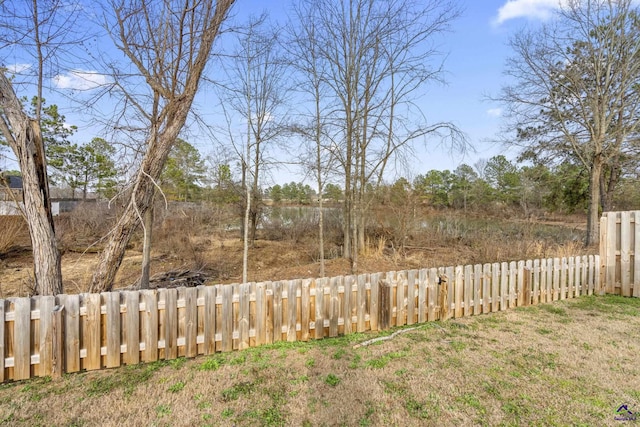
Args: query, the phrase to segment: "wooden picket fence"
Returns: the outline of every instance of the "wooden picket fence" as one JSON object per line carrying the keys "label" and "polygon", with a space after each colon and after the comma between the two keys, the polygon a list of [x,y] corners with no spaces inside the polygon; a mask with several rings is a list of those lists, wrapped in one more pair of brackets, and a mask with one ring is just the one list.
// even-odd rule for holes
{"label": "wooden picket fence", "polygon": [[304,341],[358,332],[382,330],[389,327],[489,313],[516,307],[600,293],[600,258],[596,255],[463,266],[325,278],[183,288],[7,299],[0,301],[0,382],[104,368],[236,350],[281,341]]}
{"label": "wooden picket fence", "polygon": [[640,211],[630,211],[626,212],[605,212],[600,221],[600,255],[603,267],[602,271],[604,275],[602,281],[605,293],[627,296],[640,297]]}

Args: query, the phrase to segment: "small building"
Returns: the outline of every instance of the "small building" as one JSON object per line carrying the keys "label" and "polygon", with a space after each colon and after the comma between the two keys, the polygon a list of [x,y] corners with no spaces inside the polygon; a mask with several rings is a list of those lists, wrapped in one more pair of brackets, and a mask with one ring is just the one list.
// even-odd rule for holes
{"label": "small building", "polygon": [[21,176],[12,175],[0,174],[0,201],[23,201],[23,181]]}

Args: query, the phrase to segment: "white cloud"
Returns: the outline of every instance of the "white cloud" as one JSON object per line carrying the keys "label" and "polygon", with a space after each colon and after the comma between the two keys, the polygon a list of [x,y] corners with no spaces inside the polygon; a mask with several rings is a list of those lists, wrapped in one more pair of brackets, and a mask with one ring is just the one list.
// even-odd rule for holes
{"label": "white cloud", "polygon": [[560,8],[561,4],[561,0],[508,0],[505,4],[498,9],[498,13],[496,17],[493,21],[494,25],[499,25],[510,19],[521,18],[525,18],[545,20],[549,18],[554,10]]}
{"label": "white cloud", "polygon": [[86,90],[93,89],[102,85],[106,84],[110,81],[106,76],[95,71],[73,70],[65,74],[60,74],[53,77],[53,81],[56,86],[61,89],[65,89]]}
{"label": "white cloud", "polygon": [[18,74],[27,70],[31,68],[31,64],[21,63],[16,63],[18,64],[14,64],[6,66],[7,71],[12,74]]}
{"label": "white cloud", "polygon": [[491,117],[500,117],[502,114],[502,109],[500,108],[491,108],[486,111],[487,115],[488,115]]}

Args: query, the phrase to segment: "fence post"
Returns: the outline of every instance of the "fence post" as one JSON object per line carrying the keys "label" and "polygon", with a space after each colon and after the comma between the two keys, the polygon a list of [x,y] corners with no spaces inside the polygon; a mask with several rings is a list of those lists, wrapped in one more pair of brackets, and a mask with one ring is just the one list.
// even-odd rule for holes
{"label": "fence post", "polygon": [[440,320],[443,321],[448,319],[449,312],[450,308],[448,302],[448,275],[440,275],[439,277],[440,291],[439,296],[440,302],[439,300],[440,308]]}
{"label": "fence post", "polygon": [[380,280],[379,284],[378,325],[378,330],[385,330],[389,329],[391,317],[391,287],[390,283],[385,280]]}
{"label": "fence post", "polygon": [[64,372],[65,368],[65,356],[64,349],[65,351],[64,334],[64,305],[56,305],[52,312],[51,327],[52,349],[52,378],[60,378]]}

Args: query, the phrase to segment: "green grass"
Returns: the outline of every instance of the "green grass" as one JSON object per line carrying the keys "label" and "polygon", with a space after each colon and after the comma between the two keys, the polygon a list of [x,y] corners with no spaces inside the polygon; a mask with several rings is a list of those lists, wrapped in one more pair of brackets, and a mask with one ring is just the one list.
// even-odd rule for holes
{"label": "green grass", "polygon": [[123,389],[126,396],[131,395],[136,388],[141,384],[151,379],[157,370],[169,363],[165,361],[159,361],[146,364],[127,366],[108,375],[100,376],[90,381],[88,386],[87,395],[90,397],[99,397],[118,389]]}
{"label": "green grass", "polygon": [[226,402],[237,400],[243,395],[247,395],[255,390],[255,383],[251,382],[241,382],[229,388],[223,390],[221,394],[222,400]]}
{"label": "green grass", "polygon": [[183,390],[185,386],[185,383],[181,381],[179,381],[168,388],[168,391],[172,393],[177,393]]}
{"label": "green grass", "polygon": [[227,359],[226,355],[220,354],[215,354],[217,355],[210,356],[203,362],[199,365],[199,369],[203,371],[214,371],[219,369],[222,365],[226,363]]}
{"label": "green grass", "polygon": [[334,387],[338,385],[341,381],[339,377],[338,377],[334,374],[330,373],[325,377],[324,382],[328,385],[332,387]]}
{"label": "green grass", "polygon": [[636,316],[640,316],[640,298],[631,298],[614,295],[598,296],[593,295],[591,296],[585,296],[570,301],[567,306],[571,309],[578,309],[587,311],[598,314],[609,315]]}

